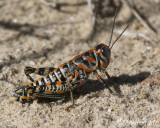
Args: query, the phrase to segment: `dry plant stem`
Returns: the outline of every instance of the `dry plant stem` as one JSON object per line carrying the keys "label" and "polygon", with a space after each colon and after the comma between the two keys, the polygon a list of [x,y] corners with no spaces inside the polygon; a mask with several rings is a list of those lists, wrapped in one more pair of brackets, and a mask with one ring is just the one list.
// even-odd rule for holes
{"label": "dry plant stem", "polygon": [[157,31],[153,29],[149,23],[143,18],[141,16],[137,10],[136,10],[134,6],[132,6],[125,0],[121,0],[123,4],[124,4],[131,9],[131,10],[136,18],[145,26],[151,31],[155,34],[157,34]]}
{"label": "dry plant stem", "polygon": [[65,2],[61,2],[59,3],[54,1],[48,0],[40,0],[41,3],[46,5],[52,8],[56,9],[60,11],[63,6],[82,6],[87,4],[87,2],[71,3],[73,4]]}
{"label": "dry plant stem", "polygon": [[57,4],[53,2],[48,2],[45,0],[41,0],[42,3],[49,6],[53,8],[56,8],[57,6]]}

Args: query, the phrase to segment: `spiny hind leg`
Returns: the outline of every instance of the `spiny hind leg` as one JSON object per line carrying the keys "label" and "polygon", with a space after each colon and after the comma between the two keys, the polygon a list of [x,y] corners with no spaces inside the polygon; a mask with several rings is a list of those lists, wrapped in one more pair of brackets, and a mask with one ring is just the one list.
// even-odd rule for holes
{"label": "spiny hind leg", "polygon": [[52,94],[54,95],[50,94],[38,93],[36,95],[37,98],[43,98],[41,97],[46,98],[53,99],[56,101],[52,101],[51,104],[55,104],[56,105],[61,103],[65,100],[65,96],[63,95],[56,95]]}
{"label": "spiny hind leg", "polygon": [[55,68],[48,67],[42,68],[37,68],[29,67],[25,67],[24,72],[28,79],[32,82],[35,80],[29,75],[33,73],[43,76],[44,75],[48,75],[49,73],[54,71]]}
{"label": "spiny hind leg", "polygon": [[52,101],[51,103],[56,105],[61,103],[65,100],[65,96],[62,97],[56,101]]}
{"label": "spiny hind leg", "polygon": [[[63,94],[64,92],[69,90],[70,91],[70,95],[72,103],[73,106],[74,104],[74,100],[72,90],[76,87],[81,84],[81,83],[80,79],[79,81],[73,82],[72,83],[65,81],[58,81],[50,83],[49,83],[42,85],[36,87],[35,91],[36,93],[36,97],[41,97],[55,99],[56,101],[52,103],[59,103],[63,101],[65,97],[64,96]],[[59,89],[60,88],[62,89]]]}

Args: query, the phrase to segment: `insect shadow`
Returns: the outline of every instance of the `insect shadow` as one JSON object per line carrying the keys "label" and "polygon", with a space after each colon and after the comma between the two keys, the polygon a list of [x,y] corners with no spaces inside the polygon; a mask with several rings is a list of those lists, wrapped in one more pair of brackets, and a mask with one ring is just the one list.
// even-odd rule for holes
{"label": "insect shadow", "polygon": [[[148,72],[143,72],[133,75],[123,74],[117,77],[114,77],[114,76],[109,79],[106,80],[106,84],[107,83],[109,87],[113,87],[114,88],[114,92],[117,92],[115,93],[121,94],[120,86],[126,84],[128,84],[128,86],[133,86],[140,82],[141,82],[145,79],[150,76],[150,73]],[[105,89],[101,83],[97,80],[87,80],[87,82],[79,87],[80,88],[75,89],[73,93],[74,94],[74,98],[75,100],[79,98],[81,96],[87,95],[88,94],[92,92],[97,92],[102,90]],[[51,103],[52,101],[52,99],[40,98],[38,100],[39,103]],[[64,102],[63,103],[70,101],[70,94],[68,93],[66,93],[66,98]],[[94,96],[90,96],[87,98],[97,97],[97,95],[92,95]]]}

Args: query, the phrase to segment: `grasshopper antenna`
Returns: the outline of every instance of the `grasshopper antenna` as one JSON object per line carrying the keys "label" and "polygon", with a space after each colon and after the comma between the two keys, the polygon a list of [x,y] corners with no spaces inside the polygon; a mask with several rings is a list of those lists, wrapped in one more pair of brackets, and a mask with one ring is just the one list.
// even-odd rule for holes
{"label": "grasshopper antenna", "polygon": [[117,15],[117,11],[118,9],[116,7],[115,16],[114,14],[114,19],[112,29],[110,37],[109,46],[109,48],[112,40],[112,38],[113,32],[115,23],[116,15]]}
{"label": "grasshopper antenna", "polygon": [[129,23],[126,27],[118,37],[113,43],[111,47],[110,48],[111,50],[113,46],[116,42],[122,35],[129,26],[130,25]]}

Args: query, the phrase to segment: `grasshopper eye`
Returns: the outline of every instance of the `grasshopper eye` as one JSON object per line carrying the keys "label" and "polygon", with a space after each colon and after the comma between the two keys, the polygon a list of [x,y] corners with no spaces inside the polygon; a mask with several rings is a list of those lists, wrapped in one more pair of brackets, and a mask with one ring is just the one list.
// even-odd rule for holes
{"label": "grasshopper eye", "polygon": [[107,57],[108,56],[108,52],[109,52],[107,48],[105,46],[103,49],[102,47],[102,52],[103,56]]}

